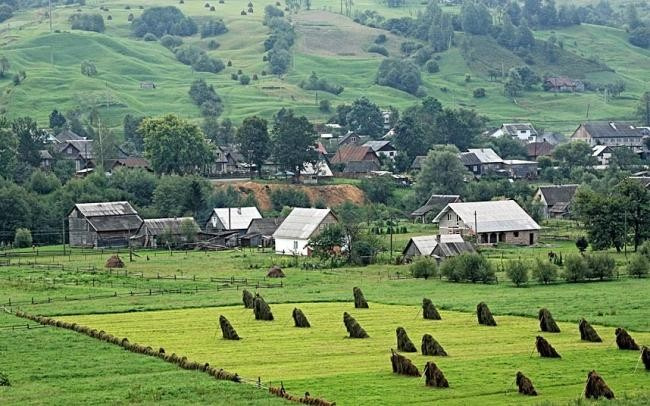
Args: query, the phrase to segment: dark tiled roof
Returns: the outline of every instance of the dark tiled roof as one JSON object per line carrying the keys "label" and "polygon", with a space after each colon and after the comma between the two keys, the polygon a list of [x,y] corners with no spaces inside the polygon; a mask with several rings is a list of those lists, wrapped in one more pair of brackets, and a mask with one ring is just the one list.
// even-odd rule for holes
{"label": "dark tiled roof", "polygon": [[456,256],[465,253],[472,253],[476,252],[474,246],[469,242],[441,242],[435,247],[431,256],[443,258]]}
{"label": "dark tiled roof", "polygon": [[447,204],[451,203],[460,202],[461,200],[459,195],[439,195],[433,194],[427,201],[423,206],[417,209],[411,213],[411,216],[416,217],[420,216],[425,215],[433,211],[438,212],[444,208]]}
{"label": "dark tiled roof", "polygon": [[630,122],[587,122],[582,124],[583,127],[588,134],[593,138],[600,138],[631,137],[641,137],[644,135],[650,135],[645,133],[647,129],[634,127],[636,126]]}
{"label": "dark tiled roof", "polygon": [[534,142],[526,144],[527,156],[535,158],[541,156],[547,156],[551,154],[555,147],[553,144],[543,141],[545,142]]}
{"label": "dark tiled roof", "polygon": [[571,202],[576,192],[578,185],[572,184],[574,185],[561,185],[541,186],[539,187],[540,191],[543,195],[545,200],[549,206],[553,206],[559,203],[567,203]]}
{"label": "dark tiled roof", "polygon": [[132,215],[121,215],[111,216],[89,217],[86,219],[97,232],[124,231],[132,232],[138,230],[142,223],[142,219],[136,214]]}
{"label": "dark tiled roof", "polygon": [[56,139],[61,143],[66,143],[67,141],[71,141],[84,140],[85,138],[78,135],[72,131],[68,129],[63,129],[56,137]]}
{"label": "dark tiled roof", "polygon": [[469,152],[465,152],[458,155],[463,165],[468,166],[480,165],[481,163],[480,159],[473,153]]}

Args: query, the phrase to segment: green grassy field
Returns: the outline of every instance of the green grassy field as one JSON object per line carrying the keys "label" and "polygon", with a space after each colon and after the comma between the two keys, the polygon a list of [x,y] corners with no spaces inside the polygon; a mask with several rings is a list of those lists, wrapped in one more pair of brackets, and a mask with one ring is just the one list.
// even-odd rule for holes
{"label": "green grassy field", "polygon": [[[72,316],[65,319],[127,337],[132,341],[158,347],[217,365],[251,378],[260,377],[266,382],[283,382],[288,391],[299,393],[307,390],[313,395],[335,400],[341,405],[368,404],[422,404],[434,402],[442,404],[465,404],[469,400],[486,404],[536,404],[543,401],[567,402],[579,397],[588,371],[597,369],[619,396],[644,394],[647,377],[645,372],[633,374],[638,353],[617,350],[613,341],[613,328],[596,327],[605,342],[597,344],[580,342],[576,324],[561,323],[562,334],[544,334],[564,358],[560,360],[541,359],[536,355],[530,356],[539,324],[534,320],[517,317],[497,317],[498,328],[479,326],[471,313],[442,312],[443,321],[422,320],[418,306],[401,306],[370,303],[370,309],[357,310],[349,303],[302,303],[294,305],[304,310],[313,327],[308,329],[295,329],[291,317],[292,304],[273,305],[274,322],[254,321],[251,310],[242,306],[129,314],[86,316]],[[448,390],[427,389],[420,379],[396,376],[391,373],[388,349],[396,347],[394,330],[398,325],[404,327],[418,348],[421,335],[431,333],[451,355],[447,358],[436,357],[435,361],[444,372],[452,387]],[[512,380],[519,369],[531,377],[540,395],[537,399],[526,399],[513,392]],[[368,340],[347,339],[342,320],[343,311],[349,311],[371,336]],[[221,313],[228,318],[243,339],[236,342],[221,339],[216,320]],[[406,354],[421,370],[430,357],[412,354]],[[639,342],[650,342],[650,333],[638,333],[634,335]],[[412,297],[411,302],[417,302],[418,298]]]}

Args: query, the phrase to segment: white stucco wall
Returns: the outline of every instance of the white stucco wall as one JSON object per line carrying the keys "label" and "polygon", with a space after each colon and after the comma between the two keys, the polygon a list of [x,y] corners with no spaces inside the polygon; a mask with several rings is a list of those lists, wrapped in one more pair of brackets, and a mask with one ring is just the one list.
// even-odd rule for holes
{"label": "white stucco wall", "polygon": [[[299,255],[304,256],[308,255],[308,251],[307,246],[310,240],[279,239],[275,239],[275,251],[277,254],[290,255]],[[298,250],[295,249],[296,245],[295,243],[297,243]]]}

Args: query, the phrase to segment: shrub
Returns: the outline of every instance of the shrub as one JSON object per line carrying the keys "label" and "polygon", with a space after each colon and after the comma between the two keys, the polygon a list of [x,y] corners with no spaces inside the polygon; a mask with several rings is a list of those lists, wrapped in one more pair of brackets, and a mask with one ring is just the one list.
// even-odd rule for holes
{"label": "shrub", "polygon": [[385,34],[380,34],[375,38],[374,42],[377,44],[382,44],[386,42],[387,40],[387,38]]}
{"label": "shrub", "polygon": [[70,17],[71,29],[98,32],[102,33],[105,29],[105,26],[103,18],[100,14],[83,14],[75,14]]}
{"label": "shrub", "polygon": [[379,67],[376,81],[379,85],[392,87],[413,94],[417,92],[422,82],[419,69],[413,62],[390,58],[383,60]]}
{"label": "shrub", "polygon": [[273,190],[270,195],[270,199],[274,210],[279,211],[284,207],[311,207],[311,201],[304,191],[296,189],[284,188]]}
{"label": "shrub", "polygon": [[485,283],[495,280],[495,273],[493,268],[487,260],[479,254],[463,254],[459,256],[446,259],[443,263],[440,269],[441,274],[449,280],[454,282],[467,281],[476,282],[481,281]]}
{"label": "shrub", "polygon": [[183,41],[181,37],[169,35],[164,35],[164,36],[160,38],[160,44],[169,49],[172,49],[182,45]]}
{"label": "shrub", "polygon": [[240,84],[244,85],[248,85],[250,82],[250,77],[247,75],[244,74],[240,76],[239,79]]}
{"label": "shrub", "polygon": [[429,73],[435,73],[439,72],[439,64],[434,60],[430,60],[426,62],[425,67],[426,71]]}
{"label": "shrub", "polygon": [[400,44],[400,51],[406,55],[409,55],[414,52],[423,47],[421,46],[423,45],[410,41],[406,41]]}
{"label": "shrub", "polygon": [[646,276],[650,267],[650,261],[643,255],[638,254],[634,255],[627,267],[628,274],[631,276],[635,276],[639,278]]}
{"label": "shrub", "polygon": [[240,15],[244,16],[247,15],[246,11],[244,10],[243,9],[240,13]]}
{"label": "shrub", "polygon": [[220,45],[220,43],[215,40],[209,40],[207,44],[208,49],[213,50],[218,49]]}
{"label": "shrub", "polygon": [[18,248],[24,248],[32,246],[32,235],[30,230],[25,228],[18,228],[15,233],[14,242],[14,246]]}
{"label": "shrub", "polygon": [[581,253],[585,251],[588,247],[588,240],[583,236],[582,236],[577,239],[575,244],[578,249]]}
{"label": "shrub", "polygon": [[427,279],[430,277],[435,277],[437,274],[437,266],[435,261],[430,258],[426,257],[421,257],[414,262],[410,265],[409,270],[414,278],[422,278]]}
{"label": "shrub", "polygon": [[228,31],[224,22],[220,19],[211,19],[202,25],[201,30],[201,38],[209,37],[214,36],[220,35],[225,33]]}
{"label": "shrub", "polygon": [[228,60],[227,65],[229,67],[233,66],[232,65],[232,61],[230,60]]}
{"label": "shrub", "polygon": [[477,88],[473,90],[473,97],[476,98],[483,98],[486,96],[486,92],[484,88]]}
{"label": "shrub", "polygon": [[257,80],[259,79],[257,74],[253,74],[252,76],[252,80],[256,81]]}
{"label": "shrub", "polygon": [[312,72],[312,73],[307,80],[303,80],[300,84],[300,88],[307,90],[319,90],[338,95],[343,92],[344,88],[342,86],[328,82],[326,78],[318,78],[316,72]]}
{"label": "shrub", "polygon": [[80,69],[82,74],[89,77],[93,76],[97,74],[97,70],[95,65],[92,61],[86,60],[85,60],[81,62]]}
{"label": "shrub", "polygon": [[465,79],[464,79],[466,83],[469,83],[471,80],[471,75],[467,73],[466,75],[465,73]]}
{"label": "shrub", "polygon": [[577,255],[569,255],[565,260],[565,266],[564,277],[566,281],[571,282],[576,282],[583,281],[587,275],[588,271],[586,262],[581,256]]}
{"label": "shrub", "polygon": [[532,272],[532,276],[540,283],[544,284],[548,284],[554,282],[557,278],[557,267],[553,264],[547,261],[537,259],[533,268]]}
{"label": "shrub", "polygon": [[368,52],[371,53],[375,53],[380,54],[387,57],[389,54],[387,49],[381,45],[373,44],[368,48]]}
{"label": "shrub", "polygon": [[321,99],[319,103],[319,110],[322,112],[326,113],[331,111],[331,104],[329,100],[327,99]]}
{"label": "shrub", "polygon": [[238,75],[241,75],[243,73],[242,69],[238,69],[237,72]]}
{"label": "shrub", "polygon": [[216,11],[216,8],[213,6],[211,6],[210,9],[210,11]]}
{"label": "shrub", "polygon": [[129,13],[127,18],[128,22],[132,22],[134,20],[134,16],[133,13]]}
{"label": "shrub", "polygon": [[158,37],[161,37],[166,34],[182,36],[190,36],[198,33],[198,28],[194,20],[186,16],[177,8],[173,6],[167,6],[165,7],[151,7],[146,10],[137,18],[132,23],[132,31],[136,37],[142,37],[148,33],[152,33]]}
{"label": "shrub", "polygon": [[236,81],[239,80],[239,76],[235,73],[232,73],[231,75],[231,79]]}
{"label": "shrub", "polygon": [[151,33],[148,33],[143,36],[143,40],[149,42],[154,42],[158,40],[158,39],[155,35]]}
{"label": "shrub", "polygon": [[506,269],[506,274],[510,279],[516,286],[520,286],[525,284],[529,281],[528,269],[525,263],[519,259],[515,261],[510,261]]}
{"label": "shrub", "polygon": [[593,254],[585,257],[585,260],[587,268],[587,272],[586,277],[591,278],[599,278],[600,280],[612,278],[616,267],[615,261],[610,255],[606,254]]}

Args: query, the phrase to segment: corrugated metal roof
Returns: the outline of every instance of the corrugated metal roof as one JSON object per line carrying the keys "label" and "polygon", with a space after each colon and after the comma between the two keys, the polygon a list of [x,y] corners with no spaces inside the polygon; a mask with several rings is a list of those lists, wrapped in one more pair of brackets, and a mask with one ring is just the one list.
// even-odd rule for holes
{"label": "corrugated metal roof", "polygon": [[[431,235],[429,236],[422,236],[412,237],[406,247],[405,251],[411,243],[415,245],[422,256],[430,256],[438,244],[437,235]],[[456,243],[464,243],[462,236],[458,234],[443,234],[439,236],[441,244]]]}
{"label": "corrugated metal roof", "polygon": [[333,174],[330,168],[324,160],[320,160],[314,165],[309,162],[304,163],[300,174],[306,175],[322,177],[332,177]]}
{"label": "corrugated metal roof", "polygon": [[137,236],[144,234],[145,230],[151,235],[157,236],[169,231],[173,234],[181,234],[181,226],[184,221],[191,221],[195,225],[197,230],[200,229],[193,217],[178,217],[176,218],[167,218],[145,219],[143,224]]}
{"label": "corrugated metal roof", "polygon": [[248,228],[252,220],[255,219],[262,218],[262,216],[256,207],[241,207],[237,208],[215,208],[213,211],[223,225],[226,230],[244,230]]}
{"label": "corrugated metal roof", "polygon": [[503,200],[501,201],[469,202],[448,204],[436,217],[433,222],[438,223],[442,217],[450,210],[459,216],[465,225],[469,228],[475,231],[475,220],[478,227],[478,233],[491,232],[520,231],[527,230],[539,230],[540,226],[513,200]]}
{"label": "corrugated metal roof", "polygon": [[91,226],[98,232],[119,232],[121,231],[129,234],[138,230],[143,222],[139,215],[135,214],[130,215],[117,215],[105,216],[87,217],[86,219]]}
{"label": "corrugated metal roof", "polygon": [[291,212],[278,228],[273,235],[274,238],[305,239],[310,238],[313,233],[327,216],[331,213],[331,209],[299,208],[294,208]]}
{"label": "corrugated metal roof", "polygon": [[390,141],[384,140],[374,140],[372,141],[368,141],[361,146],[368,147],[370,147],[374,152],[378,152],[387,147],[388,150],[395,150],[395,148],[391,145]]}
{"label": "corrugated metal roof", "polygon": [[480,148],[478,149],[468,149],[467,151],[474,154],[478,158],[480,162],[484,164],[489,163],[502,163],[503,161],[501,157],[493,150],[490,148]]}
{"label": "corrugated metal roof", "polygon": [[87,217],[108,216],[131,215],[137,215],[136,210],[126,201],[119,201],[116,202],[86,203],[76,204],[75,207],[83,216]]}

